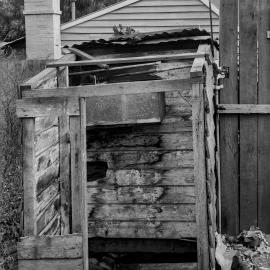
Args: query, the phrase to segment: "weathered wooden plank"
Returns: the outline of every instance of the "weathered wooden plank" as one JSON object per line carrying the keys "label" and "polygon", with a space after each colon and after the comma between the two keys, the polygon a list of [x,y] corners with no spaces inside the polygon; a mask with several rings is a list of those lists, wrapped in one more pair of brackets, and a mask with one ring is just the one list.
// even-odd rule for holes
{"label": "weathered wooden plank", "polygon": [[115,150],[133,150],[135,151],[139,149],[142,150],[158,149],[183,150],[192,150],[193,148],[192,132],[186,132],[174,134],[147,134],[121,133],[121,129],[118,128],[117,130],[115,129],[113,133],[108,132],[98,133],[92,135],[92,131],[87,137],[87,149],[90,150],[98,149],[102,149],[102,151]]}
{"label": "weathered wooden plank", "polygon": [[147,221],[143,222],[138,222],[124,221],[126,222],[118,221],[89,221],[89,237],[94,237],[117,238],[148,238],[157,239],[179,239],[189,237],[195,238],[197,234],[196,231],[196,222],[167,222],[155,221],[151,222]]}
{"label": "weathered wooden plank", "polygon": [[217,107],[219,115],[220,114],[270,114],[270,106],[267,104],[259,104],[261,105],[253,104],[219,104]]}
{"label": "weathered wooden plank", "polygon": [[204,90],[203,85],[199,84],[193,84],[193,102],[192,106],[193,124],[193,132],[194,154],[194,175],[196,186],[196,212],[197,234],[197,245],[198,269],[209,269],[209,254],[208,231],[207,208],[206,178],[205,157],[205,133],[204,126],[205,122],[204,115]]}
{"label": "weathered wooden plank", "polygon": [[51,203],[51,202],[57,195],[59,191],[59,182],[57,178],[52,183],[51,182],[47,189],[45,189],[42,193],[37,196],[37,200],[36,211],[37,216],[42,212],[47,205]]}
{"label": "weathered wooden plank", "polygon": [[[195,58],[191,69],[190,72],[191,78],[202,77],[203,75],[203,67],[206,60],[204,59],[206,58]],[[197,53],[206,53],[210,54],[210,45],[206,44],[200,44],[198,48]]]}
{"label": "weathered wooden plank", "polygon": [[142,186],[134,187],[121,187],[117,188],[113,186],[104,186],[106,187],[90,188],[87,189],[88,193],[88,203],[95,204],[153,204],[176,204],[195,203],[195,194],[194,187],[140,187]]}
{"label": "weathered wooden plank", "polygon": [[[222,228],[222,232],[233,235],[237,235],[239,232],[239,181],[239,166],[238,135],[238,116],[220,116],[220,164],[221,186],[222,193],[221,196]],[[224,90],[220,92],[220,103],[227,104],[234,104],[238,103],[238,75],[237,64],[238,17],[238,2],[234,0],[221,0],[220,11],[220,64],[230,68],[230,78],[224,80]]]}
{"label": "weathered wooden plank", "polygon": [[35,166],[35,146],[34,142],[35,134],[35,119],[29,118],[31,119],[23,119],[23,177],[24,199],[24,235],[32,236],[37,234],[36,221],[36,189]]}
{"label": "weathered wooden plank", "polygon": [[[257,226],[257,195],[257,183],[258,185],[257,175],[258,167],[257,169],[258,142],[257,127],[258,121],[257,116],[240,116],[240,197],[240,231],[252,225]],[[257,9],[257,1],[249,0],[244,1],[240,1],[239,7],[240,47],[240,69],[239,74],[240,86],[239,95],[240,103],[255,104],[258,102],[257,97],[258,93],[257,88]]]}
{"label": "weathered wooden plank", "polygon": [[61,201],[61,206],[60,210],[61,216],[61,235],[65,235],[70,233],[70,218],[71,200],[70,185],[71,187],[70,180],[70,155],[69,132],[69,116],[64,115],[59,118],[59,138],[67,138],[60,141],[59,174],[60,187]]}
{"label": "weathered wooden plank", "polygon": [[[134,265],[134,268],[134,269],[147,270],[196,270],[198,269],[197,264],[198,263],[159,263],[151,264],[153,263],[149,263],[147,264],[140,264]],[[116,269],[121,270],[125,270],[127,266],[127,265],[121,265]],[[132,269],[131,267],[133,266],[129,264],[128,267],[130,267],[130,269]]]}
{"label": "weathered wooden plank", "polygon": [[73,259],[82,257],[82,248],[81,250],[82,242],[82,236],[78,234],[73,235],[57,236],[49,237],[51,236],[29,237],[22,238],[18,245],[18,260],[30,260],[53,259]]}
{"label": "weathered wooden plank", "polygon": [[[265,233],[270,234],[270,218],[268,218],[270,199],[269,193],[270,187],[269,179],[270,175],[270,167],[268,162],[270,158],[269,154],[270,152],[270,116],[261,116],[260,114],[258,122],[258,225]],[[259,89],[258,94],[258,102],[261,104],[270,104],[270,96],[269,92],[270,86],[270,76],[269,78],[270,64],[269,58],[270,52],[270,46],[269,39],[267,39],[265,35],[266,31],[269,31],[270,19],[270,10],[269,1],[265,0],[259,0],[258,11],[259,18],[258,29],[259,62],[258,71],[258,85]]]}
{"label": "weathered wooden plank", "polygon": [[108,152],[88,151],[87,155],[88,161],[104,161],[108,163],[108,169],[141,169],[162,168],[166,169],[171,168],[189,168],[194,166],[193,151],[186,150],[180,151],[168,151],[164,150],[152,151],[136,151],[138,152],[130,151]]}
{"label": "weathered wooden plank", "polygon": [[101,64],[117,64],[134,63],[149,62],[160,61],[181,60],[186,59],[201,58],[205,57],[205,53],[182,53],[184,54],[166,55],[160,55],[136,57],[118,58],[119,59],[112,58],[114,59],[97,59],[93,60],[75,61],[71,61],[59,63],[55,62],[57,63],[48,64],[47,67],[51,67],[70,66],[85,66]]}
{"label": "weathered wooden plank", "polygon": [[192,222],[195,221],[195,204],[163,205],[132,205],[128,204],[116,205],[98,205],[88,204],[88,216],[90,221],[100,220],[113,221],[176,221],[188,221]]}
{"label": "weathered wooden plank", "polygon": [[[117,170],[111,169],[106,172],[106,177],[101,179],[92,181],[92,180],[89,176],[87,187],[98,187],[107,185],[124,186],[178,186],[194,186],[194,173],[193,168],[173,169],[167,170],[157,169],[153,170],[135,169],[129,169]],[[92,166],[88,162],[90,169]]]}
{"label": "weathered wooden plank", "polygon": [[40,154],[46,150],[47,150],[52,147],[59,142],[59,128],[56,126],[54,126],[49,129],[36,135],[35,139],[36,151],[36,156],[40,155]]}
{"label": "weathered wooden plank", "polygon": [[60,214],[60,195],[57,195],[51,202],[44,210],[44,211],[40,213],[40,214],[37,218],[37,230],[38,234],[50,223],[55,216],[59,216]]}
{"label": "weathered wooden plank", "polygon": [[55,162],[44,171],[36,175],[36,194],[39,195],[49,186],[57,179],[59,178],[59,162],[58,160]]}
{"label": "weathered wooden plank", "polygon": [[[43,98],[41,99],[37,98],[16,100],[16,113],[19,118],[43,117],[47,117],[50,115],[58,116],[63,114],[64,111],[68,115],[79,115],[79,106],[78,99],[58,97],[51,97],[47,98]],[[40,90],[32,90],[38,93],[42,93],[38,91]],[[45,89],[40,91],[46,91]]]}
{"label": "weathered wooden plank", "polygon": [[18,268],[21,270],[48,270],[46,269],[55,270],[82,270],[83,268],[82,261],[81,257],[80,259],[60,259],[44,260],[46,259],[40,260],[19,260],[18,264]]}
{"label": "weathered wooden plank", "polygon": [[83,259],[83,263],[84,269],[89,269],[89,264],[88,255],[89,257],[88,248],[88,218],[87,195],[87,167],[86,140],[87,142],[86,133],[86,99],[81,97],[80,102],[80,146],[81,150],[80,165],[81,178],[80,179],[82,188],[81,201],[81,209],[82,217],[81,215],[82,231],[82,241]]}
{"label": "weathered wooden plank", "polygon": [[[108,84],[89,85],[79,86],[75,86],[67,88],[57,88],[38,90],[31,90],[23,92],[23,97],[34,98],[48,97],[48,98],[52,97],[56,98],[57,97],[92,97],[122,95],[146,94],[162,92],[179,91],[179,89],[182,91],[191,89],[191,82],[190,77],[184,79],[178,80],[158,80],[138,82],[131,82]],[[44,112],[36,108],[36,112],[32,111],[35,107],[36,101],[34,104],[33,108],[31,108],[30,113],[27,109],[27,107],[23,101],[19,101],[17,105],[17,115],[20,117],[28,117],[35,113],[35,116],[44,115],[46,111]],[[77,109],[73,112],[73,115],[77,115]],[[31,98],[29,102],[31,105]]]}
{"label": "weathered wooden plank", "polygon": [[82,185],[81,181],[77,181],[80,179],[80,169],[79,165],[80,153],[80,117],[70,117],[70,131],[71,159],[71,189],[72,221],[72,233],[82,233],[81,222],[81,201]]}
{"label": "weathered wooden plank", "polygon": [[56,144],[46,150],[40,154],[36,156],[36,172],[39,173],[40,173],[45,170],[53,164],[53,163],[58,162],[59,162],[59,143],[56,143]]}
{"label": "weathered wooden plank", "polygon": [[36,134],[37,134],[50,128],[58,125],[58,117],[56,115],[52,115],[52,114],[47,116],[41,117],[36,117],[35,120],[36,126],[35,124]]}

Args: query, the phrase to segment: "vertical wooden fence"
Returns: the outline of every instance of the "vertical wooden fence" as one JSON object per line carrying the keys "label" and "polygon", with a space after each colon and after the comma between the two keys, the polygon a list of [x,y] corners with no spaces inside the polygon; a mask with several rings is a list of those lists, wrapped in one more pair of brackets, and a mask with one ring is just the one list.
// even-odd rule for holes
{"label": "vertical wooden fence", "polygon": [[221,65],[230,67],[230,78],[224,80],[224,88],[220,94],[220,106],[219,110],[220,116],[220,133],[221,199],[222,232],[235,234],[243,229],[247,229],[251,226],[258,226],[267,233],[270,233],[270,168],[269,164],[270,156],[270,112],[269,108],[270,100],[270,41],[267,37],[267,33],[270,29],[270,2],[266,0],[221,0],[221,18],[220,47]]}

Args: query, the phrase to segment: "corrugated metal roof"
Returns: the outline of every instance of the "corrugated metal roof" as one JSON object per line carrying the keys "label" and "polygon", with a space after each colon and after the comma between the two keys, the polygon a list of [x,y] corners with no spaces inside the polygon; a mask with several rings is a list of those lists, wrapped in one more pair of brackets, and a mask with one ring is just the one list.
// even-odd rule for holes
{"label": "corrugated metal roof", "polygon": [[[185,29],[179,28],[181,29],[174,29],[167,31],[160,31],[144,33],[136,33],[129,36],[119,36],[112,38],[106,39],[94,40],[80,44],[73,45],[73,47],[79,48],[85,48],[89,46],[101,46],[124,45],[122,46],[131,45],[154,44],[166,43],[171,42],[178,42],[191,40],[192,41],[207,43],[211,44],[211,37],[209,33],[205,30],[201,30],[196,28],[192,29]],[[214,43],[218,49],[218,43],[216,40]]]}

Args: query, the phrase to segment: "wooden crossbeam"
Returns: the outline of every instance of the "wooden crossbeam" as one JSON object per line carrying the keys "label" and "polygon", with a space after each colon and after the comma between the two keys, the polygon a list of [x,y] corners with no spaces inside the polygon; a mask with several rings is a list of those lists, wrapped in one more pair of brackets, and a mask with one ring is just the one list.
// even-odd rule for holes
{"label": "wooden crossbeam", "polygon": [[[84,60],[95,60],[95,57],[92,56],[78,49],[74,48],[69,48],[69,52],[70,51],[76,55],[80,57]],[[104,64],[99,64],[98,66],[103,69],[108,69],[109,67],[108,65]]]}
{"label": "wooden crossbeam", "polygon": [[266,104],[259,104],[261,105],[253,104],[219,104],[217,107],[217,112],[220,114],[270,114],[270,105]]}
{"label": "wooden crossbeam", "polygon": [[[64,88],[44,89],[38,90],[27,90],[22,92],[22,97],[34,98],[49,97],[96,97],[103,96],[124,95],[145,94],[162,92],[179,91],[190,90],[194,81],[187,77],[186,79],[166,80],[161,80],[143,81],[135,82],[117,83],[109,84],[89,85],[79,86]],[[196,82],[201,82],[202,79],[197,79]]]}
{"label": "wooden crossbeam", "polygon": [[134,63],[147,62],[162,61],[166,61],[181,60],[197,58],[204,58],[207,56],[206,53],[185,53],[183,54],[161,55],[142,56],[140,57],[129,57],[123,58],[105,59],[88,60],[78,61],[70,61],[58,63],[52,63],[47,65],[47,67],[52,67],[71,66],[87,66],[92,65],[111,64],[115,64]]}

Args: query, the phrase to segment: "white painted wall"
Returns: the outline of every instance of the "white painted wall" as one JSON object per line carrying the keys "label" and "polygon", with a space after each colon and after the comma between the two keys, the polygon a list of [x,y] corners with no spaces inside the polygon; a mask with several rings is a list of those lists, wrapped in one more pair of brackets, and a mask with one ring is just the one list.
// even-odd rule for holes
{"label": "white painted wall", "polygon": [[[208,7],[199,0],[142,0],[140,1],[135,1],[129,5],[85,21],[78,19],[78,21],[82,22],[75,25],[76,20],[69,28],[69,24],[63,25],[61,33],[62,45],[68,45],[79,44],[83,42],[102,38],[107,39],[113,35],[113,26],[121,24],[124,26],[129,26],[142,33],[155,31],[168,30],[179,28],[192,28],[196,27],[210,31],[210,26],[209,11]],[[219,15],[213,14],[214,35],[218,37],[219,31]]]}

